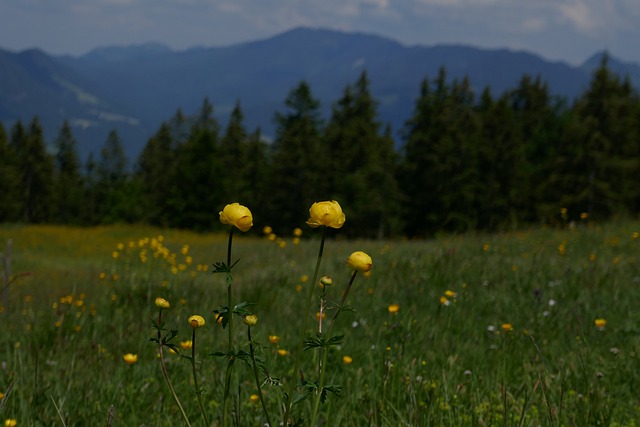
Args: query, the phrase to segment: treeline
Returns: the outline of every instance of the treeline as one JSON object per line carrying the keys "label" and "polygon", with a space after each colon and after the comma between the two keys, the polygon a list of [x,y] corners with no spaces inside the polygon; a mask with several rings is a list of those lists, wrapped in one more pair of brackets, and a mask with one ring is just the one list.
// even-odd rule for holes
{"label": "treeline", "polygon": [[213,106],[206,98],[197,116],[185,116],[180,110],[151,136],[136,162],[130,165],[116,130],[109,134],[100,153],[81,164],[70,125],[65,121],[56,137],[52,154],[46,148],[42,128],[36,117],[26,126],[18,120],[8,132],[0,126],[0,222],[83,224],[87,225],[120,222],[141,222],[166,227],[211,230],[218,228],[217,212],[227,203],[237,201],[250,207],[259,226],[268,225],[283,233],[301,225],[313,201],[336,199],[342,204],[350,224],[345,234],[373,238],[392,235],[427,236],[440,231],[497,230],[558,221],[561,207],[567,209],[567,221],[584,214],[602,221],[614,215],[636,215],[640,208],[640,100],[630,82],[611,73],[604,58],[584,93],[569,106],[568,101],[552,97],[542,79],[524,76],[517,87],[496,98],[488,88],[476,97],[468,79],[448,81],[444,68],[434,80],[424,79],[412,116],[406,122],[397,145],[389,126],[380,121],[366,72],[346,88],[326,121],[320,116],[320,106],[307,82],[300,82],[286,97],[283,111],[275,113],[276,134],[272,143],[265,143],[259,129],[249,132],[244,126],[242,109],[238,102],[224,130],[213,116]]}

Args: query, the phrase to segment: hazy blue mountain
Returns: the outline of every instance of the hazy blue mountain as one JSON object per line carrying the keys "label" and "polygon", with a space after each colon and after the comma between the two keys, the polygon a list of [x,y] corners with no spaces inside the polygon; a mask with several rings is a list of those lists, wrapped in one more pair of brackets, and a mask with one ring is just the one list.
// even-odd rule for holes
{"label": "hazy blue mountain", "polygon": [[[451,79],[468,76],[477,95],[488,85],[495,96],[516,86],[523,75],[539,75],[547,82],[552,93],[571,100],[586,88],[601,54],[597,54],[577,68],[562,62],[552,62],[530,53],[452,45],[432,46],[408,46],[374,35],[300,28],[263,40],[224,47],[196,48],[183,51],[173,51],[160,44],[99,48],[79,57],[54,57],[40,51],[10,52],[0,50],[0,120],[7,126],[19,119],[27,121],[37,114],[45,125],[47,139],[53,141],[65,117],[73,124],[84,156],[90,149],[96,151],[103,144],[110,129],[117,128],[129,155],[136,155],[163,120],[169,120],[179,107],[187,114],[194,114],[207,96],[212,103],[223,127],[235,103],[240,100],[250,132],[259,125],[267,137],[274,133],[273,115],[282,110],[285,96],[302,78],[310,83],[314,95],[321,100],[325,118],[329,117],[331,106],[341,96],[346,85],[354,83],[363,69],[369,74],[372,93],[379,102],[380,118],[397,133],[412,113],[422,78],[434,79],[443,65]],[[610,65],[614,71],[628,74],[636,88],[640,82],[640,68],[635,64],[626,64],[611,58]]]}

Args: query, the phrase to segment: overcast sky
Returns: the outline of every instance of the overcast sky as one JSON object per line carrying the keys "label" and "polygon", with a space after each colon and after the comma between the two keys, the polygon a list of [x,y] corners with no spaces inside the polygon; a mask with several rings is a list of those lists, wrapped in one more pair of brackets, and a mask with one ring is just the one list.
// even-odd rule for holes
{"label": "overcast sky", "polygon": [[36,46],[52,54],[83,54],[96,47],[160,42],[177,51],[196,46],[222,46],[265,38],[298,26],[317,27],[379,34],[409,45],[463,44],[491,48],[508,48],[533,52],[546,58],[579,64],[597,51],[606,49],[616,58],[640,63],[640,0],[0,0],[0,47],[14,52]]}

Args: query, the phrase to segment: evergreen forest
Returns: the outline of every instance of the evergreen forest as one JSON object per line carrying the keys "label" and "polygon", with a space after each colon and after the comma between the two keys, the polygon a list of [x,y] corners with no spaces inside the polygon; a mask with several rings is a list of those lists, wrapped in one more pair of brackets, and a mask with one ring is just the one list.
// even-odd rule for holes
{"label": "evergreen forest", "polygon": [[301,81],[286,95],[282,109],[274,114],[276,133],[268,143],[259,129],[246,129],[240,101],[224,127],[214,117],[214,104],[205,98],[198,113],[188,117],[180,110],[161,124],[148,141],[137,159],[127,159],[118,132],[109,132],[100,152],[80,160],[70,123],[63,122],[52,146],[48,148],[37,116],[28,123],[18,121],[7,129],[0,124],[0,222],[88,225],[120,223],[142,223],[165,227],[209,231],[221,228],[217,214],[225,204],[236,201],[251,208],[258,230],[269,224],[276,233],[288,233],[315,200],[339,200],[349,220],[348,237],[373,238],[395,236],[428,237],[440,232],[495,231],[516,229],[532,225],[588,220],[603,221],[622,216],[635,217],[640,211],[640,98],[628,79],[611,73],[605,57],[582,95],[571,101],[552,96],[542,78],[523,75],[517,87],[497,95],[488,88],[475,94],[469,79],[451,81],[443,68],[435,78],[425,78],[419,88],[412,116],[407,118],[403,129],[393,130],[378,118],[378,101],[372,96],[366,71],[346,86],[341,97],[332,105],[330,117],[321,118],[320,105],[308,83]]}

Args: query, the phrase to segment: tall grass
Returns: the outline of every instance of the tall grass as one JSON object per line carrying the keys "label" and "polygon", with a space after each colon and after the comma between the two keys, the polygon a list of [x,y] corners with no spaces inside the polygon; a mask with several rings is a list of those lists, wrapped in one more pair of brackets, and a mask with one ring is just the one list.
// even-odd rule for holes
{"label": "tall grass", "polygon": [[[329,397],[319,410],[319,425],[337,426],[632,425],[640,416],[639,378],[640,336],[640,265],[638,261],[640,223],[627,221],[600,226],[583,223],[572,229],[538,229],[507,234],[449,236],[427,241],[351,241],[336,239],[329,241],[320,274],[333,277],[335,291],[328,299],[338,300],[350,276],[344,260],[354,249],[367,251],[375,261],[372,277],[356,281],[347,302],[356,311],[342,313],[333,330],[345,336],[342,344],[329,353],[326,383],[344,386],[342,398]],[[112,404],[114,408],[112,425],[179,425],[182,417],[165,386],[153,342],[152,319],[158,316],[153,300],[160,295],[173,304],[164,314],[167,327],[179,329],[176,344],[192,336],[186,319],[193,314],[203,314],[208,324],[198,331],[198,374],[205,409],[216,422],[220,423],[226,360],[211,355],[225,347],[228,338],[211,313],[227,303],[225,281],[210,272],[212,263],[226,257],[226,236],[127,226],[89,228],[6,226],[0,228],[0,248],[9,237],[13,240],[12,271],[15,278],[9,288],[9,306],[2,307],[0,343],[0,417],[17,419],[20,426],[106,425]],[[297,345],[305,296],[300,286],[313,272],[318,243],[310,231],[297,246],[285,235],[280,243],[261,238],[236,236],[233,256],[240,259],[234,278],[234,300],[251,302],[260,322],[252,330],[252,341],[271,378],[293,378],[292,353]],[[242,426],[261,426],[265,421],[260,403],[250,396],[256,393],[252,367],[241,362],[234,370],[239,386],[232,391],[234,419]],[[192,425],[203,425],[189,362],[177,355],[166,354],[167,369]],[[282,393],[286,386],[263,386],[264,400],[274,421],[282,418]],[[318,366],[317,352],[307,351],[301,371],[309,379]],[[295,415],[308,420],[314,407],[312,398],[295,406]],[[245,329],[238,327],[236,342],[248,352]],[[122,360],[125,353],[138,354],[138,362],[130,365]],[[319,326],[313,317],[309,322],[309,335]],[[153,256],[159,246],[169,254]],[[596,326],[595,319],[606,319],[606,326]],[[388,309],[393,303],[400,307],[394,314]]]}

